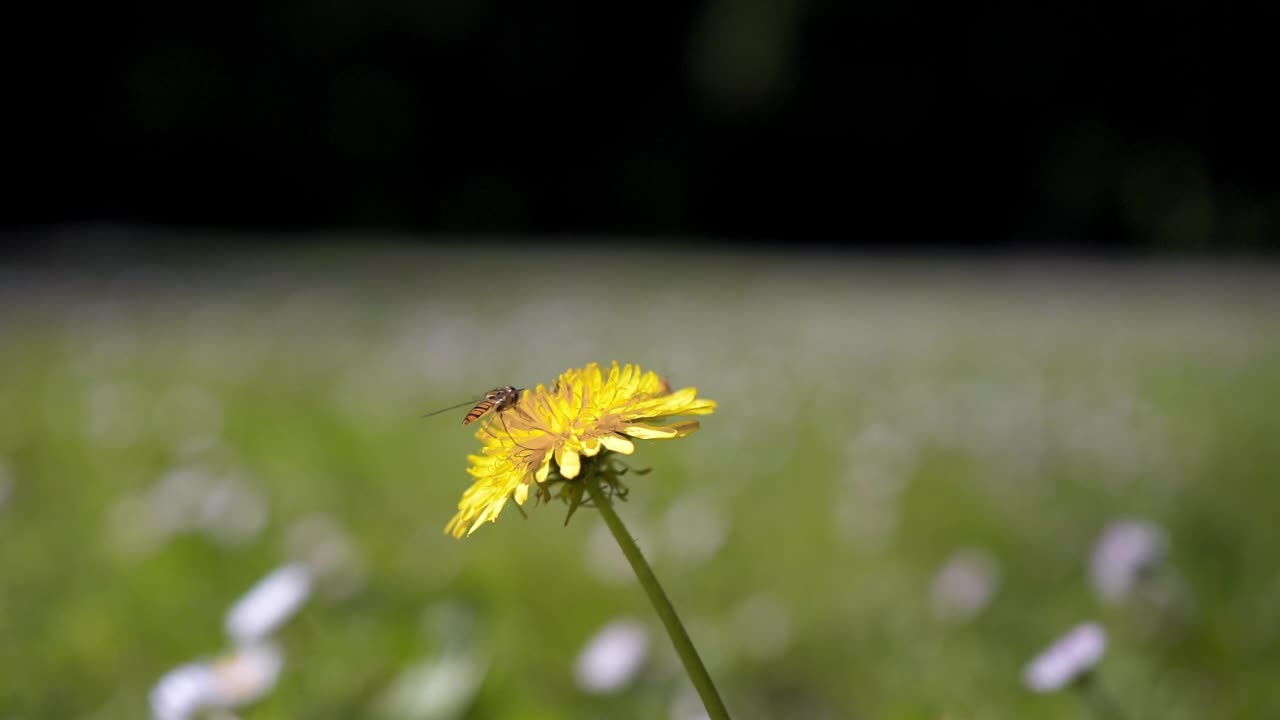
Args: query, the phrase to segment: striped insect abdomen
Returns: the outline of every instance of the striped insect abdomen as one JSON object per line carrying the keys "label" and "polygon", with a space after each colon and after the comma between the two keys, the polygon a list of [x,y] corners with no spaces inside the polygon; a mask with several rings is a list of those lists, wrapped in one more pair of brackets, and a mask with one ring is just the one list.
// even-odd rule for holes
{"label": "striped insect abdomen", "polygon": [[473,407],[466,416],[463,421],[463,425],[468,425],[486,414],[494,406],[494,402],[489,400],[482,400]]}

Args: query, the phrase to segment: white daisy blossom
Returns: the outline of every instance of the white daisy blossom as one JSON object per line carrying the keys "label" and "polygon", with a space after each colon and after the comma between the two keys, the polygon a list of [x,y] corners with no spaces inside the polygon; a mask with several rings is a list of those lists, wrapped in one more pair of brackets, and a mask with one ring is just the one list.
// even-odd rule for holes
{"label": "white daisy blossom", "polygon": [[648,633],[642,624],[633,620],[618,620],[607,625],[593,637],[579,655],[575,664],[574,675],[578,686],[588,692],[597,694],[614,692],[627,684],[639,670],[648,653],[649,645]]}
{"label": "white daisy blossom", "polygon": [[1095,667],[1104,655],[1106,644],[1106,632],[1098,623],[1090,622],[1079,625],[1062,637],[1028,664],[1024,672],[1024,682],[1031,690],[1042,693],[1058,690],[1072,682]]}
{"label": "white daisy blossom", "polygon": [[315,514],[301,519],[291,525],[286,534],[286,546],[289,557],[305,566],[311,573],[314,591],[330,600],[339,600],[350,596],[359,591],[365,581],[360,559],[340,526],[330,517],[320,514]]}
{"label": "white daisy blossom", "polygon": [[963,622],[970,619],[979,613],[990,601],[998,588],[1000,576],[1000,567],[998,562],[991,554],[975,548],[956,550],[934,578],[931,589],[931,596],[933,613],[939,620]]}
{"label": "white daisy blossom", "polygon": [[230,654],[214,661],[212,665],[218,681],[217,705],[225,707],[234,707],[254,701],[265,695],[275,684],[283,665],[283,656],[280,650],[272,644],[259,643],[242,647]]}
{"label": "white daisy blossom", "polygon": [[381,701],[382,713],[392,718],[423,720],[446,720],[462,716],[479,689],[487,673],[487,663],[471,652],[448,652],[437,658],[422,661],[403,670],[391,683]]}
{"label": "white daisy blossom", "polygon": [[191,663],[177,667],[161,677],[153,687],[149,695],[149,700],[153,720],[185,720],[192,717],[203,708],[212,705],[217,695],[217,678],[212,668],[206,663]]}
{"label": "white daisy blossom", "polygon": [[185,720],[195,717],[204,709],[237,707],[258,699],[267,693],[275,684],[283,664],[283,655],[274,645],[258,644],[240,648],[216,660],[184,664],[161,677],[149,694],[153,720]]}
{"label": "white daisy blossom", "polygon": [[294,563],[279,567],[261,580],[231,606],[225,617],[224,627],[229,636],[240,643],[249,643],[266,637],[295,614],[311,593],[311,574],[302,564]]}
{"label": "white daisy blossom", "polygon": [[330,575],[341,571],[353,562],[353,551],[341,529],[332,518],[319,514],[303,518],[291,525],[287,533],[286,540],[290,556],[302,563],[317,577]]}
{"label": "white daisy blossom", "polygon": [[1096,543],[1090,565],[1090,574],[1095,589],[1101,598],[1109,602],[1117,602],[1126,598],[1149,572],[1163,560],[1167,547],[1166,536],[1160,528],[1150,523],[1134,520],[1126,520],[1109,525]]}
{"label": "white daisy blossom", "polygon": [[267,504],[261,493],[254,489],[247,479],[236,474],[226,474],[208,483],[196,512],[195,524],[215,540],[226,546],[239,546],[257,536],[266,525],[268,514]]}

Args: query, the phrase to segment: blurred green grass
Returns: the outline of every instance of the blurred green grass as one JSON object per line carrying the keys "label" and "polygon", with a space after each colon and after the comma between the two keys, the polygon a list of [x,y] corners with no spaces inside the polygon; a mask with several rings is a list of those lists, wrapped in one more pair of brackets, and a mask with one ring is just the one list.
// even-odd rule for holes
{"label": "blurred green grass", "polygon": [[[1077,697],[1031,694],[1020,682],[1024,663],[1077,622],[1098,618],[1112,638],[1099,678],[1131,718],[1259,717],[1280,708],[1280,535],[1275,528],[1280,427],[1280,303],[1273,272],[1220,268],[931,263],[518,251],[458,252],[351,248],[324,252],[266,252],[250,258],[184,258],[108,271],[5,267],[0,352],[0,717],[143,717],[150,688],[171,667],[227,649],[221,622],[227,607],[260,577],[290,558],[290,528],[319,515],[342,531],[353,557],[347,586],[317,596],[277,635],[288,660],[273,692],[238,713],[245,718],[380,717],[397,674],[438,654],[459,629],[488,673],[464,713],[473,718],[665,717],[683,686],[675,659],[639,589],[619,569],[594,516],[581,512],[566,529],[562,506],[512,511],[463,542],[441,534],[463,489],[470,436],[451,415],[418,417],[497,385],[550,382],[558,371],[593,360],[637,362],[722,403],[690,439],[641,446],[635,463],[655,471],[635,481],[623,515],[642,542],[737,717],[1080,718]],[[1089,588],[1088,557],[1103,526],[1125,516],[1149,519],[1169,531],[1172,563],[1195,598],[1195,615],[1181,628],[1153,625],[1141,608],[1104,606]],[[595,631],[617,617],[635,617],[651,628],[651,656],[637,679],[617,695],[593,697],[574,686],[573,659]],[[999,561],[1000,583],[990,605],[966,623],[941,622],[930,610],[935,572],[960,547],[982,547]],[[241,510],[200,529],[156,530],[158,486],[177,468],[226,482]]]}

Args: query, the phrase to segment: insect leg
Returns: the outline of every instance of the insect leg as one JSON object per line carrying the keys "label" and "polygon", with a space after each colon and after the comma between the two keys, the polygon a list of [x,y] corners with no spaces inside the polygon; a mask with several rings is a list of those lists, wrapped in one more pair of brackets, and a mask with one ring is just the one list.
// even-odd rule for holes
{"label": "insect leg", "polygon": [[502,423],[504,431],[513,444],[526,450],[532,452],[532,448],[529,448],[518,443],[510,433],[504,418],[501,412],[497,415],[502,418]]}
{"label": "insect leg", "polygon": [[[491,431],[490,426],[497,418],[501,417],[504,410],[495,413],[482,424],[481,429],[495,439],[500,440],[500,437]],[[502,418],[502,425],[505,433],[512,444],[525,450],[532,452],[532,448],[524,446],[517,442],[506,427],[505,418]]]}
{"label": "insect leg", "polygon": [[489,427],[492,423],[498,413],[494,413],[483,421],[480,427],[481,430],[495,439],[501,440],[498,436],[491,431]]}

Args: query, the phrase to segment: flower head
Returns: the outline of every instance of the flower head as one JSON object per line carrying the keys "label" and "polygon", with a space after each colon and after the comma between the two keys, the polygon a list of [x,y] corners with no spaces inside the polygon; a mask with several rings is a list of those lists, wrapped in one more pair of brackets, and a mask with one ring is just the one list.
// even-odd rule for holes
{"label": "flower head", "polygon": [[1090,672],[1103,657],[1107,640],[1105,630],[1097,623],[1089,622],[1077,626],[1031,661],[1025,668],[1024,681],[1031,690],[1043,693],[1057,690],[1075,681]]}
{"label": "flower head", "polygon": [[996,558],[986,551],[976,548],[965,548],[956,551],[934,577],[932,588],[932,601],[934,616],[941,620],[961,622],[971,619],[985,608],[998,589],[1000,577],[1000,566]]}
{"label": "flower head", "polygon": [[632,439],[666,439],[682,437],[698,429],[697,420],[681,420],[664,425],[652,422],[678,416],[711,414],[717,406],[714,401],[697,398],[695,387],[674,391],[652,371],[642,373],[637,366],[613,364],[606,375],[596,363],[563,372],[549,389],[541,385],[521,393],[517,401],[494,416],[475,436],[483,443],[480,454],[468,456],[474,483],[464,494],[457,513],[445,529],[457,538],[475,531],[484,521],[495,521],[508,500],[513,498],[519,506],[528,500],[531,486],[543,489],[550,481],[576,479],[582,471],[584,460],[609,452],[630,456],[635,447]]}
{"label": "flower head", "polygon": [[580,653],[575,663],[574,675],[579,688],[594,694],[605,694],[615,692],[627,685],[640,669],[649,652],[649,634],[644,625],[638,621],[627,619],[620,619],[612,622],[594,635]]}
{"label": "flower head", "polygon": [[1164,532],[1157,525],[1137,520],[1126,520],[1109,525],[1096,543],[1090,565],[1090,574],[1097,593],[1107,602],[1119,602],[1127,597],[1147,580],[1164,559],[1167,553],[1168,542]]}
{"label": "flower head", "polygon": [[311,573],[301,564],[288,564],[278,568],[262,579],[227,611],[224,623],[227,634],[242,644],[264,640],[298,611],[311,593],[312,581]]}
{"label": "flower head", "polygon": [[206,709],[216,708],[223,709],[239,707],[260,699],[275,686],[284,662],[284,657],[279,648],[270,643],[255,643],[242,646],[216,659],[193,662],[179,666],[162,676],[152,689],[149,696],[153,719],[158,720],[188,720],[195,717],[204,717],[200,713]]}

